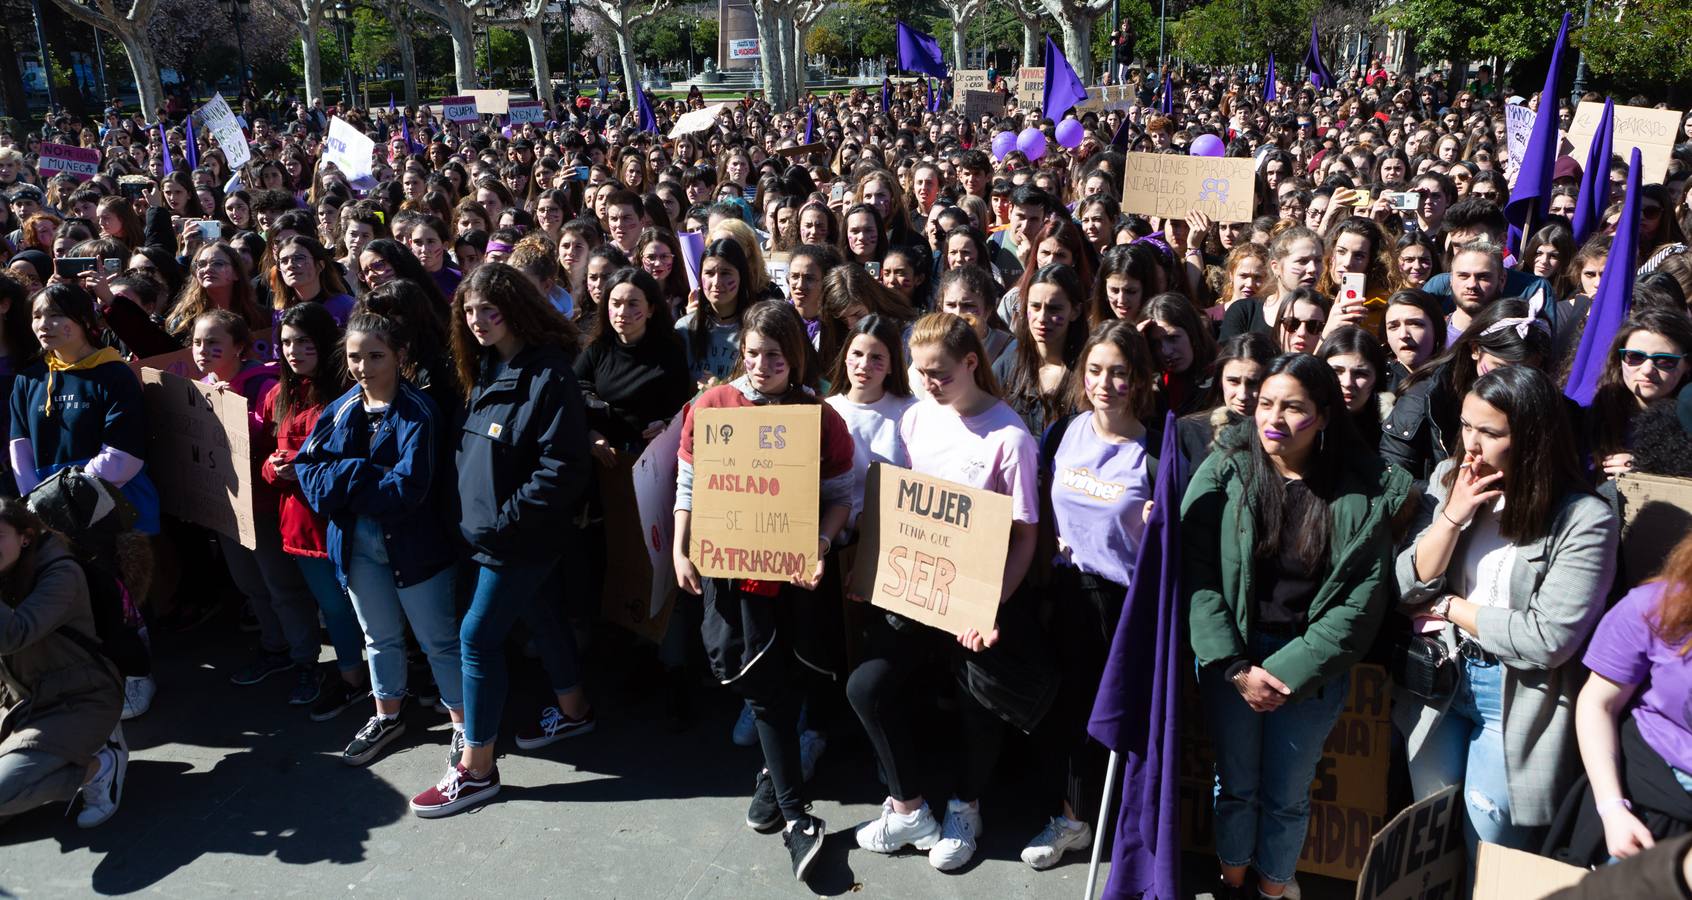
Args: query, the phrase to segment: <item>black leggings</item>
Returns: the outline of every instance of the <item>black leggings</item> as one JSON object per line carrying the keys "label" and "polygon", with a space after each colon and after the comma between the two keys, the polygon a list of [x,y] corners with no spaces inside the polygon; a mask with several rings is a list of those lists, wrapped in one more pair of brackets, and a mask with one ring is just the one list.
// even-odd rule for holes
{"label": "black leggings", "polygon": [[1040,762],[1036,778],[1040,802],[1049,805],[1052,815],[1061,812],[1060,799],[1067,799],[1078,819],[1089,820],[1088,807],[1098,802],[1109,757],[1104,747],[1091,739],[1086,731],[1127,588],[1068,567],[1056,567],[1048,594],[1053,603],[1052,632],[1062,652],[1057,654],[1063,686],[1054,704],[1035,732]]}
{"label": "black leggings", "polygon": [[[891,615],[878,611],[872,616],[866,657],[847,680],[847,697],[863,724],[885,774],[890,795],[898,801],[908,801],[925,794],[919,787],[923,782],[905,700],[912,692],[906,684],[930,660],[938,659],[946,663],[940,670],[949,673],[958,653],[966,652],[949,633],[900,618],[897,626],[889,623]],[[956,746],[953,762],[957,777],[953,792],[960,801],[975,802],[991,777],[1003,744],[1006,725],[960,686],[956,693],[963,734]]]}

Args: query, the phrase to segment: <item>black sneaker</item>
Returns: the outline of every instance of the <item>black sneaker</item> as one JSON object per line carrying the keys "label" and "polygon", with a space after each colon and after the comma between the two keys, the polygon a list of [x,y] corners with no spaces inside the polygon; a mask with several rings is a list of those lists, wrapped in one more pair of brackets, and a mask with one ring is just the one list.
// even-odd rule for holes
{"label": "black sneaker", "polygon": [[540,748],[564,739],[591,733],[595,727],[594,715],[591,707],[579,720],[563,714],[555,705],[545,708],[535,722],[520,729],[514,740],[518,747],[526,750]]}
{"label": "black sneaker", "polygon": [[287,671],[292,667],[292,662],[286,653],[274,654],[262,651],[253,661],[239,669],[230,676],[231,684],[246,686],[258,684],[272,675]]}
{"label": "black sneaker", "polygon": [[342,762],[352,766],[363,766],[372,760],[390,743],[402,735],[405,729],[404,722],[397,717],[386,721],[381,716],[373,716],[343,751]]}
{"label": "black sneaker", "polygon": [[783,840],[789,852],[792,861],[795,878],[804,882],[825,840],[825,823],[819,818],[807,814],[788,824],[783,834]]}
{"label": "black sneaker", "polygon": [[783,816],[778,804],[773,781],[767,769],[759,771],[756,779],[754,792],[748,808],[746,823],[752,829],[760,833],[770,833],[780,828],[783,823]]}
{"label": "black sneaker", "polygon": [[297,665],[295,684],[289,695],[288,704],[293,705],[313,705],[321,697],[324,680],[324,674],[321,668],[315,663]]}
{"label": "black sneaker", "polygon": [[351,685],[342,676],[328,679],[310,713],[310,719],[315,722],[325,722],[334,718],[347,709],[369,696],[369,690]]}

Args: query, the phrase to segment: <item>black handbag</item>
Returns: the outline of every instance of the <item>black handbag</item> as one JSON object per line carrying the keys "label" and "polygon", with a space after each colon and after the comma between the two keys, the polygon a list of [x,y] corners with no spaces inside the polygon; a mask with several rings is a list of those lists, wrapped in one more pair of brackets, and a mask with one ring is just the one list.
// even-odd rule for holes
{"label": "black handbag", "polygon": [[1388,673],[1395,683],[1413,695],[1431,703],[1440,704],[1452,697],[1457,685],[1458,668],[1440,634],[1414,633],[1407,625],[1403,628],[1394,630],[1388,654]]}

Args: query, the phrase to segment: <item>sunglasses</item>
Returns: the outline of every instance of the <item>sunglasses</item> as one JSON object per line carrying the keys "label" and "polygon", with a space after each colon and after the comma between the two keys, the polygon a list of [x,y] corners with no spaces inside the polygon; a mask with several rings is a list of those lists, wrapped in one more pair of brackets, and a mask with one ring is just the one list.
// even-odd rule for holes
{"label": "sunglasses", "polygon": [[1649,362],[1660,372],[1673,372],[1685,358],[1685,354],[1676,354],[1662,353],[1652,354],[1638,350],[1625,348],[1618,351],[1622,364],[1630,368],[1638,368]]}
{"label": "sunglasses", "polygon": [[1290,334],[1302,331],[1307,334],[1320,335],[1325,327],[1325,319],[1314,318],[1302,319],[1290,316],[1283,316],[1280,321],[1281,328]]}

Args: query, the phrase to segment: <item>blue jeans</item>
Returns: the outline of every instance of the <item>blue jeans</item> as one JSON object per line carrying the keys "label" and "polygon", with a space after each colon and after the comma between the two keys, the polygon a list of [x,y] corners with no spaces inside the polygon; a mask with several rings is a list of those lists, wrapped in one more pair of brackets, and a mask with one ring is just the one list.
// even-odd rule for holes
{"label": "blue jeans", "polygon": [[1408,762],[1415,795],[1420,799],[1454,784],[1460,787],[1465,805],[1465,834],[1470,858],[1474,860],[1479,840],[1527,850],[1535,829],[1512,823],[1504,754],[1502,696],[1503,666],[1462,658],[1457,689],[1444,716],[1428,735],[1419,751]]}
{"label": "blue jeans", "polygon": [[[1214,794],[1215,848],[1223,866],[1255,866],[1264,880],[1283,884],[1292,880],[1307,834],[1311,788],[1325,741],[1343,708],[1349,691],[1349,674],[1339,675],[1315,694],[1265,714],[1253,711],[1221,671],[1200,671],[1202,699],[1216,757],[1216,784]],[[1262,660],[1287,643],[1286,639],[1259,635],[1252,640],[1253,653]]]}
{"label": "blue jeans", "polygon": [[495,567],[479,565],[475,591],[460,631],[466,743],[473,747],[489,746],[497,739],[508,688],[504,643],[519,617],[525,622],[556,694],[568,693],[579,685],[579,660],[573,631],[562,626],[556,607],[563,588],[562,572],[555,560],[540,562],[523,562]]}
{"label": "blue jeans", "polygon": [[346,578],[352,605],[365,635],[373,693],[381,700],[397,700],[406,694],[407,679],[405,625],[408,620],[435,677],[443,705],[455,710],[462,708],[459,647],[456,632],[452,566],[421,583],[402,588],[396,587],[380,524],[363,516],[357,520],[348,554]]}
{"label": "blue jeans", "polygon": [[295,555],[295,559],[308,588],[316,599],[326,625],[335,651],[337,668],[344,673],[361,669],[364,637],[354,609],[337,576],[333,562],[326,558]]}

